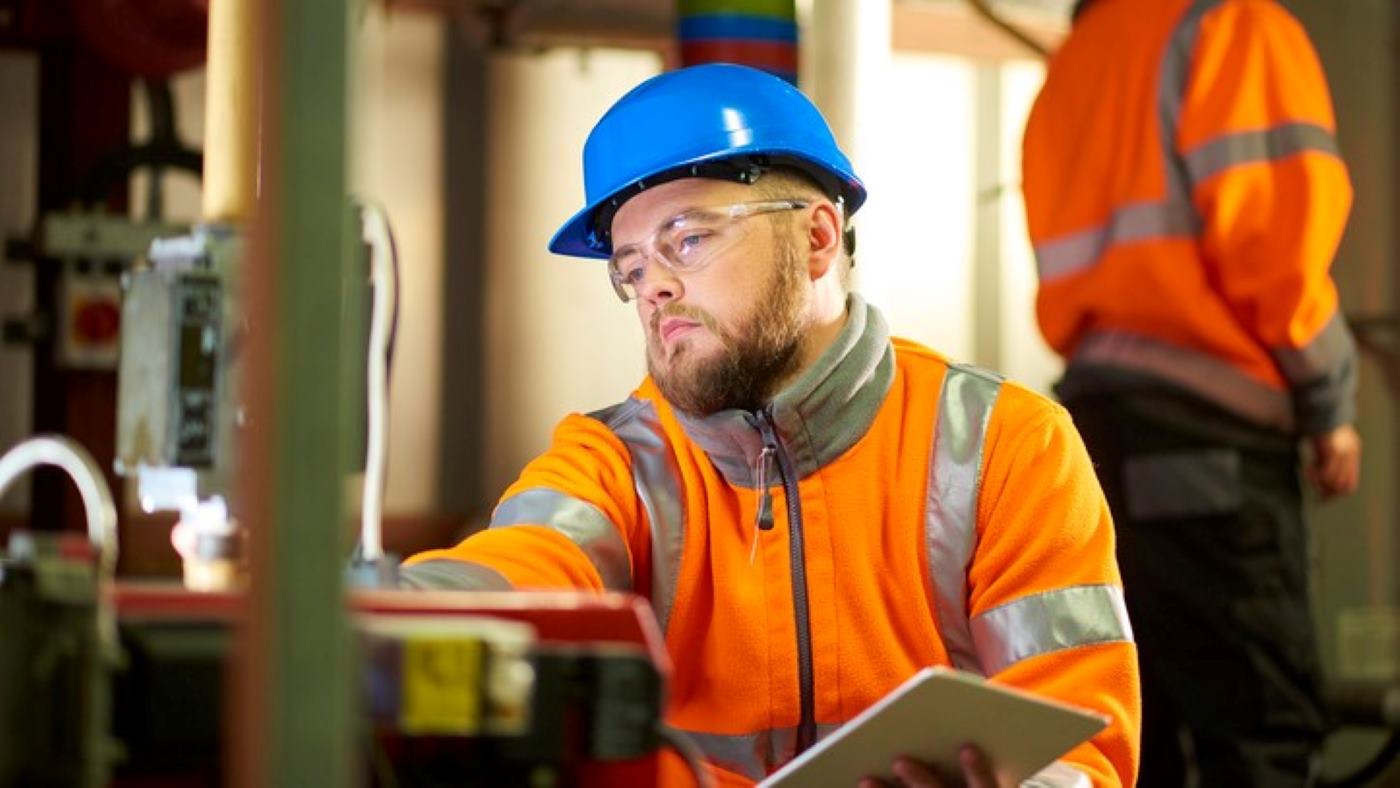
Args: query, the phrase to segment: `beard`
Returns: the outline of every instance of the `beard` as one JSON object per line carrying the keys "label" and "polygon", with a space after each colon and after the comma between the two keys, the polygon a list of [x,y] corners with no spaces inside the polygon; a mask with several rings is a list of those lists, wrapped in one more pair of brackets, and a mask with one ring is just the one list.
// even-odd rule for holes
{"label": "beard", "polygon": [[[801,263],[791,243],[778,243],[773,274],[764,292],[754,298],[752,310],[732,330],[721,326],[711,314],[698,308],[679,304],[670,304],[652,314],[648,331],[648,370],[665,398],[677,409],[702,417],[725,409],[759,410],[776,391],[775,386],[790,375],[799,364],[799,351],[804,333]],[[671,348],[669,362],[663,364],[667,351],[659,336],[659,320],[673,316],[697,321],[719,340],[721,348],[708,356],[702,356],[689,339],[681,339]]]}

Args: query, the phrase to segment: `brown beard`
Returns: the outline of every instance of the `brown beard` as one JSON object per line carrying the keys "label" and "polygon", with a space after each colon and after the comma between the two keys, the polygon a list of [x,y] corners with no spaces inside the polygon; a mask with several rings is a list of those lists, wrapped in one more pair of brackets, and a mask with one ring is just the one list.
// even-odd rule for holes
{"label": "brown beard", "polygon": [[[653,314],[648,329],[648,370],[664,396],[674,407],[691,414],[704,416],[725,409],[759,410],[776,393],[775,386],[796,370],[805,323],[802,318],[801,264],[791,243],[779,243],[773,275],[764,293],[754,300],[752,312],[732,331],[723,327],[706,311],[680,304],[667,305]],[[672,348],[669,368],[662,369],[655,357],[666,352],[658,334],[660,319],[674,316],[698,321],[721,341],[721,350],[711,358],[696,358],[689,342],[683,338]]]}

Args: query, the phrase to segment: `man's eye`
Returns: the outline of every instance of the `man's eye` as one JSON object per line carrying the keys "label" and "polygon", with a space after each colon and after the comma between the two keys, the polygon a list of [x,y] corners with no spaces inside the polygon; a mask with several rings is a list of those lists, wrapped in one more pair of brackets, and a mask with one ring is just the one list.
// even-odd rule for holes
{"label": "man's eye", "polygon": [[684,255],[693,254],[701,248],[710,237],[709,233],[695,232],[684,234],[677,242],[676,247],[679,252]]}
{"label": "man's eye", "polygon": [[644,266],[637,261],[629,261],[629,262],[619,266],[620,275],[623,283],[635,284],[640,282],[644,277]]}

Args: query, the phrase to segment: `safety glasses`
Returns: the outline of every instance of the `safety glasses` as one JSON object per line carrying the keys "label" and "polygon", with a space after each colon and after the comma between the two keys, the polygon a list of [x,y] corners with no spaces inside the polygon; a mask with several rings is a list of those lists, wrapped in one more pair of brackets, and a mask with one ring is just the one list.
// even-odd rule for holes
{"label": "safety glasses", "polygon": [[691,273],[701,270],[735,245],[744,235],[740,221],[756,215],[806,208],[810,202],[798,198],[766,201],[745,202],[686,211],[666,221],[646,240],[616,249],[608,262],[609,275],[615,291],[625,304],[637,297],[637,289],[645,279],[648,259],[657,261],[674,273]]}

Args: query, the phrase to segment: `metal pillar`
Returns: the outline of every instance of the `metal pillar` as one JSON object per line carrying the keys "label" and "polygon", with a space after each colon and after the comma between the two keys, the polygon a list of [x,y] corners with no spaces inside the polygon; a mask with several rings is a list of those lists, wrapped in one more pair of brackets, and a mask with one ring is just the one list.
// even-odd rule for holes
{"label": "metal pillar", "polygon": [[345,297],[348,285],[355,280],[347,192],[347,59],[350,47],[348,0],[221,0],[252,5],[261,15],[261,127],[257,213],[246,272],[249,342],[248,389],[251,425],[242,451],[240,497],[248,516],[251,568],[247,612],[240,636],[233,703],[237,716],[230,762],[234,783],[251,786],[346,786],[353,779],[351,649],[344,609],[343,576],[349,532],[341,503],[353,419],[348,406],[347,364],[360,320],[358,299]]}

